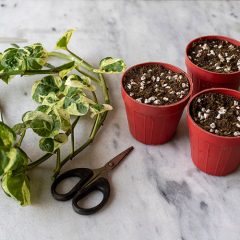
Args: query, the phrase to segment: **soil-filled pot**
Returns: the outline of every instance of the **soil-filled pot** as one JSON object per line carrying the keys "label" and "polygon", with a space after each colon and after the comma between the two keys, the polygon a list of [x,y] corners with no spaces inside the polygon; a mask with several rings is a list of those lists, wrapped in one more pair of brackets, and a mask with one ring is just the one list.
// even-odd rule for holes
{"label": "soil-filled pot", "polygon": [[[203,90],[190,99],[187,108],[187,121],[189,129],[190,142],[191,148],[191,153],[192,159],[195,165],[202,171],[208,174],[218,176],[223,176],[233,172],[239,167],[240,163],[240,134],[239,130],[237,136],[221,136],[207,131],[202,128],[194,121],[192,111],[192,107],[193,101],[203,94],[208,93],[217,93],[226,95],[231,96],[240,101],[240,92],[231,89],[221,88],[213,88],[211,89]],[[213,126],[215,129],[215,124]],[[240,109],[240,106],[237,108]]]}
{"label": "soil-filled pot", "polygon": [[[129,127],[131,133],[135,139],[145,144],[153,144],[153,145],[166,143],[168,141],[173,137],[175,133],[180,119],[183,111],[186,105],[189,100],[192,93],[193,87],[192,81],[188,75],[185,72],[178,68],[169,64],[158,62],[147,62],[130,67],[123,75],[121,83],[121,89],[122,95],[125,105]],[[183,98],[178,100],[178,102],[166,105],[153,105],[147,104],[140,102],[129,96],[129,95],[124,88],[124,82],[127,74],[133,69],[139,67],[149,66],[154,65],[160,66],[175,73],[181,74],[188,82],[189,90]]]}
{"label": "soil-filled pot", "polygon": [[[187,73],[189,74],[193,81],[194,87],[193,94],[195,94],[202,90],[210,88],[228,88],[237,90],[240,84],[240,71],[228,72],[223,72],[221,73],[207,70],[200,67],[193,63],[193,62],[189,57],[189,52],[195,42],[195,45],[197,42],[207,40],[205,41],[212,40],[221,40],[226,41],[236,46],[240,46],[240,42],[231,38],[223,36],[203,36],[201,37],[193,40],[187,45],[186,50],[185,61],[187,69]],[[214,54],[214,52],[211,53]]]}

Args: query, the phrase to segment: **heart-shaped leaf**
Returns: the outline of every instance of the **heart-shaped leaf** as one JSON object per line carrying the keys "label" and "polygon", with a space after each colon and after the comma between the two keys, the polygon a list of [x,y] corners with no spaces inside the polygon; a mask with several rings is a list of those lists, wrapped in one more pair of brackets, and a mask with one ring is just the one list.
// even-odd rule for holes
{"label": "heart-shaped leaf", "polygon": [[3,53],[1,59],[1,65],[5,70],[6,71],[14,71],[21,70],[25,71],[27,68],[26,57],[29,53],[26,49],[22,48],[7,48]]}
{"label": "heart-shaped leaf", "polygon": [[54,92],[52,93],[57,93],[62,85],[62,81],[60,77],[58,76],[49,75],[40,80],[35,82],[32,88],[32,97],[36,102],[41,103],[42,103],[43,100],[49,93]]}
{"label": "heart-shaped leaf", "polygon": [[28,51],[28,55],[26,57],[27,64],[27,68],[28,70],[33,69],[37,70],[42,68],[46,63],[48,58],[48,54],[46,50],[43,47],[41,43],[35,43],[35,44],[28,46],[27,46],[24,48]]}
{"label": "heart-shaped leaf", "polygon": [[96,89],[97,88],[93,85],[91,85],[91,79],[89,77],[85,76],[81,76],[81,77],[77,75],[73,74],[69,76],[68,75],[67,81],[66,79],[65,85],[68,86],[76,88],[85,89],[91,91],[95,91]]}
{"label": "heart-shaped leaf", "polygon": [[39,144],[40,149],[42,149],[44,151],[52,153],[56,151],[59,148],[65,143],[66,143],[68,139],[67,135],[63,133],[59,133],[53,138],[44,138],[40,139]]}
{"label": "heart-shaped leaf", "polygon": [[76,30],[73,29],[71,29],[66,32],[64,34],[57,42],[55,48],[58,49],[67,50],[67,46],[71,38],[74,31]]}
{"label": "heart-shaped leaf", "polygon": [[38,111],[29,111],[31,112],[27,112],[23,117],[23,122],[29,124],[29,127],[33,129],[32,130],[40,136],[45,137],[52,135],[53,127],[54,125],[52,117],[42,112]]}
{"label": "heart-shaped leaf", "polygon": [[16,135],[20,135],[29,127],[24,123],[19,123],[15,125],[14,125],[12,129],[15,133]]}
{"label": "heart-shaped leaf", "polygon": [[27,176],[24,172],[15,174],[11,172],[7,172],[9,173],[4,174],[2,180],[2,187],[5,193],[12,198],[16,200],[23,206],[29,205],[31,204],[30,195],[29,184],[29,180]]}
{"label": "heart-shaped leaf", "polygon": [[25,152],[18,148],[15,148],[13,147],[8,150],[1,148],[0,149],[0,157],[1,155],[0,164],[0,175],[2,175],[4,173],[10,172],[18,170],[18,171],[23,170],[24,170],[24,168],[28,163],[28,158]]}
{"label": "heart-shaped leaf", "polygon": [[126,65],[122,59],[119,59],[110,57],[106,57],[100,61],[99,69],[94,69],[94,72],[99,73],[107,73],[111,74],[116,73],[120,73],[124,71],[126,67]]}
{"label": "heart-shaped leaf", "polygon": [[93,117],[98,114],[108,111],[112,110],[113,109],[111,105],[107,104],[91,104],[90,107],[90,111],[92,112],[91,117]]}
{"label": "heart-shaped leaf", "polygon": [[16,139],[16,136],[13,130],[5,124],[2,122],[0,122],[0,147],[4,147],[8,148],[12,146],[13,146],[14,143]]}

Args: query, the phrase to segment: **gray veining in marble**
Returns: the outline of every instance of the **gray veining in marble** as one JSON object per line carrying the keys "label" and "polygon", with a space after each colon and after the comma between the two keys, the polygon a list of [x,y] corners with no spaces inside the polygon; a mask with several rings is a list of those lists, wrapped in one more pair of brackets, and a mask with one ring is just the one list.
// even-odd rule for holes
{"label": "gray veining in marble", "polygon": [[[33,206],[22,208],[0,191],[0,240],[25,240],[36,239],[43,240],[58,239],[85,240],[90,239],[103,240],[156,240],[240,240],[240,171],[223,178],[209,176],[197,170],[191,161],[188,133],[184,115],[181,120],[177,133],[172,141],[162,146],[146,146],[134,140],[129,133],[123,104],[120,94],[120,76],[108,77],[114,111],[109,115],[104,127],[91,147],[82,152],[74,161],[67,165],[65,169],[76,167],[98,167],[115,154],[132,144],[136,150],[119,167],[111,177],[112,187],[111,201],[104,210],[95,215],[87,217],[79,216],[72,211],[70,202],[63,203],[53,200],[49,192],[51,169],[54,165],[54,158],[31,173],[33,200]],[[71,42],[71,48],[83,57],[96,64],[103,56],[118,56],[125,59],[128,66],[145,61],[160,61],[172,63],[184,69],[184,49],[189,40],[201,35],[220,34],[240,38],[240,1],[130,1],[30,0],[0,0],[0,37],[15,37],[26,38],[30,42],[42,41],[49,50],[53,48],[56,40],[66,29],[76,27],[77,31]],[[33,78],[16,79],[7,86],[0,82],[0,104],[4,107],[6,120],[11,124],[18,122],[23,112],[33,109],[36,105],[30,100],[30,91]],[[31,158],[36,158],[42,153],[36,148],[37,138],[29,133],[30,142],[24,142],[24,147],[31,152]],[[80,125],[77,136],[87,137]],[[9,45],[0,44],[0,51]]]}

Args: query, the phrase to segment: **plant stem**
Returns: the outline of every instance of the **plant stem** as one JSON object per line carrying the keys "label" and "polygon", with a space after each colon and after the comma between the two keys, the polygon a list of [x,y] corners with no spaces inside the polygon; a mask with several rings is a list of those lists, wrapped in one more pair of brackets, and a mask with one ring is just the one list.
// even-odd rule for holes
{"label": "plant stem", "polygon": [[72,129],[74,129],[80,118],[80,116],[78,116],[74,121],[72,124],[71,129],[66,132],[66,134],[68,137],[71,133]]}
{"label": "plant stem", "polygon": [[60,150],[61,149],[57,149],[57,152],[55,153],[57,153],[56,166],[54,170],[54,173],[53,178],[57,178],[56,177],[59,173],[61,168],[60,163],[61,163]]}
{"label": "plant stem", "polygon": [[80,57],[67,48],[67,50],[74,58],[74,59],[79,60],[76,62],[80,63],[78,64],[85,68],[89,71],[93,71],[94,70],[93,66],[88,63]]}
{"label": "plant stem", "polygon": [[61,167],[68,161],[73,158],[77,155],[90,144],[92,143],[99,129],[99,123],[101,118],[100,115],[98,115],[95,121],[92,129],[88,139],[87,140],[87,141],[71,154],[66,157],[61,163]]}
{"label": "plant stem", "polygon": [[77,67],[75,69],[80,73],[83,75],[87,76],[88,77],[95,82],[99,84],[100,84],[100,81],[96,78],[95,78],[87,73],[81,70]]}
{"label": "plant stem", "polygon": [[26,130],[24,130],[23,133],[22,133],[20,138],[17,144],[16,143],[16,147],[20,147],[24,138],[25,134],[26,134]]}
{"label": "plant stem", "polygon": [[76,60],[70,55],[68,55],[60,52],[52,51],[53,52],[48,52],[49,57],[50,56],[59,58],[68,60],[72,61]]}
{"label": "plant stem", "polygon": [[71,135],[71,139],[72,151],[72,155],[73,155],[75,148],[75,143],[74,139],[75,141],[74,134],[74,128],[72,125]]}
{"label": "plant stem", "polygon": [[95,91],[92,91],[92,94],[95,102],[98,103],[98,101]]}
{"label": "plant stem", "polygon": [[[92,72],[94,68],[91,65],[81,58],[74,53],[69,50],[67,51],[72,55],[68,55],[63,53],[52,51],[54,52],[48,52],[49,56],[57,57],[63,59],[72,61],[76,61],[77,63],[83,67],[84,67],[91,72]],[[98,79],[89,74],[84,71],[80,70],[79,67],[74,68],[80,73],[88,77],[92,80],[99,84],[101,82]],[[86,63],[83,66],[82,62]]]}
{"label": "plant stem", "polygon": [[106,104],[109,104],[110,103],[110,99],[107,85],[105,80],[102,74],[98,74],[101,82],[101,86],[103,90],[104,99]]}
{"label": "plant stem", "polygon": [[[47,153],[37,160],[29,164],[28,165],[28,170],[29,170],[39,165],[50,158],[53,154],[54,153]],[[71,128],[72,130],[72,128],[74,129],[76,125],[80,118],[80,116],[78,116],[74,121]],[[67,131],[66,134],[67,135],[69,136],[71,134],[71,130],[70,131]]]}
{"label": "plant stem", "polygon": [[74,63],[75,62],[70,62],[65,64],[64,64],[54,68],[43,70],[24,70],[26,71],[21,70],[5,72],[0,73],[0,78],[5,76],[20,75],[27,75],[44,74],[52,74],[57,73],[66,68],[67,68],[71,67]]}
{"label": "plant stem", "polygon": [[35,167],[39,165],[49,159],[53,154],[54,153],[48,153],[42,156],[42,157],[35,161],[29,164],[28,165],[27,170],[33,169]]}

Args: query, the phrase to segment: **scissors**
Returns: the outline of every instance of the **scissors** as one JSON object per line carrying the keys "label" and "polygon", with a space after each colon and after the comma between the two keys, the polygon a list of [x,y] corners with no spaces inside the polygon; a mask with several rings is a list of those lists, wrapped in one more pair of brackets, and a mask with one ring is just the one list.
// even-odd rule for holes
{"label": "scissors", "polygon": [[[82,215],[88,215],[93,214],[100,210],[107,202],[109,198],[110,194],[110,185],[108,179],[108,173],[120,163],[134,148],[131,146],[116,156],[108,162],[102,167],[97,169],[82,168],[78,168],[67,171],[57,177],[52,184],[51,189],[52,196],[59,201],[66,201],[72,199],[72,206],[75,212]],[[97,205],[91,208],[84,208],[78,205],[81,200],[94,191],[99,191],[103,194],[103,198],[101,202]],[[72,177],[76,177],[80,179],[77,184],[70,190],[66,193],[58,193],[56,190],[58,185],[63,181],[67,179]]]}

